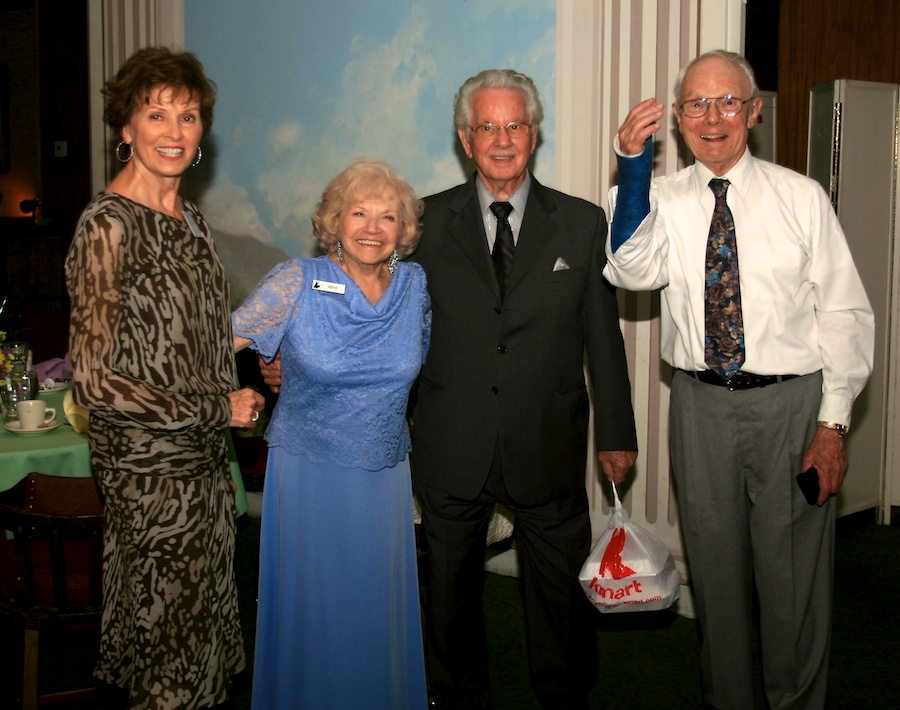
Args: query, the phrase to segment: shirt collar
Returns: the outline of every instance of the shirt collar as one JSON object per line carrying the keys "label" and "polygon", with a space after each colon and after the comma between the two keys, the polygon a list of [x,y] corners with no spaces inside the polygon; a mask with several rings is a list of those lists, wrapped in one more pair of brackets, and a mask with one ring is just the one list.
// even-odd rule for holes
{"label": "shirt collar", "polygon": [[703,196],[709,191],[709,180],[716,178],[726,179],[742,198],[746,197],[750,185],[754,160],[748,146],[738,162],[725,175],[719,176],[714,175],[710,170],[699,162],[695,162],[694,181],[694,187],[698,195]]}
{"label": "shirt collar", "polygon": [[[530,188],[531,180],[531,175],[528,170],[522,183],[513,195],[507,200],[512,206],[515,213],[521,218],[524,212]],[[481,210],[483,214],[490,213],[490,205],[498,200],[483,183],[479,177],[476,177],[476,184]]]}

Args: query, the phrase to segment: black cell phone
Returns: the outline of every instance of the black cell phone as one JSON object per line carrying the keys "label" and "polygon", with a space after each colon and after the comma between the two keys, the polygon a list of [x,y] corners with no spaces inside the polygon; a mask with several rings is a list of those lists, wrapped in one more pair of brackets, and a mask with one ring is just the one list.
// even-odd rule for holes
{"label": "black cell phone", "polygon": [[817,469],[811,467],[797,475],[796,479],[799,487],[810,505],[816,505],[820,492],[818,474]]}

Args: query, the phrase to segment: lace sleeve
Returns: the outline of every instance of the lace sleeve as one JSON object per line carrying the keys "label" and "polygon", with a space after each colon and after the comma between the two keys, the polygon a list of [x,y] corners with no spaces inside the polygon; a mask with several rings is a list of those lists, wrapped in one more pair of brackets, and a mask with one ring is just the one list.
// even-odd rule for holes
{"label": "lace sleeve", "polygon": [[268,361],[275,357],[292,316],[296,309],[304,280],[302,265],[300,260],[291,260],[276,265],[262,280],[238,310],[232,314],[232,324],[236,335],[253,341],[251,347],[256,350]]}

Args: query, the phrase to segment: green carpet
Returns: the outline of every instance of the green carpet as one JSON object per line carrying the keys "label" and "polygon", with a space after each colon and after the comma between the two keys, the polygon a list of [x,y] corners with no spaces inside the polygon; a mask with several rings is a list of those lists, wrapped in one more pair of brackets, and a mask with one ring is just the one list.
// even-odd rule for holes
{"label": "green carpet", "polygon": [[[900,618],[896,591],[900,586],[900,526],[876,526],[873,512],[869,511],[838,520],[836,567],[834,631],[828,706],[837,710],[900,707]],[[699,645],[694,621],[666,612],[596,615],[599,658],[599,680],[591,695],[591,707],[613,710],[676,710],[702,707],[699,682]],[[539,709],[528,685],[522,612],[516,579],[487,574],[484,595],[490,647],[490,666],[495,710],[535,710]],[[89,685],[91,668],[96,657],[96,636],[55,638],[47,633],[42,643],[42,691]],[[242,617],[248,654],[252,658],[259,520],[244,517],[239,524],[236,567],[240,588]],[[232,702],[234,710],[250,709],[249,671],[237,679]],[[8,696],[17,681],[8,664],[0,679],[0,708],[13,707]],[[12,630],[2,628],[5,651],[18,648],[19,641]],[[68,706],[74,710],[86,710],[109,707],[98,702]]]}

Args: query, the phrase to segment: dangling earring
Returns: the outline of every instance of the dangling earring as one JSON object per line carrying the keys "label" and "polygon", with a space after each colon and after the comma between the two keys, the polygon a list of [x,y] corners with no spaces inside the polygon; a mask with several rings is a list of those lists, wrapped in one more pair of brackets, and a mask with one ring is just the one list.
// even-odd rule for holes
{"label": "dangling earring", "polygon": [[392,276],[396,270],[399,257],[396,248],[390,256],[387,264],[387,268]]}
{"label": "dangling earring", "polygon": [[191,165],[191,167],[195,167],[196,166],[201,162],[202,156],[202,151],[199,145],[198,146],[197,151],[197,155],[194,161]]}
{"label": "dangling earring", "polygon": [[336,253],[339,264],[342,264],[343,260],[342,245],[339,240],[336,244]]}
{"label": "dangling earring", "polygon": [[[116,158],[122,163],[126,163],[130,161],[133,156],[134,149],[132,145],[127,143],[124,141],[120,141],[116,147],[115,152]],[[128,155],[124,159],[120,153],[122,146],[127,146],[128,150]]]}

